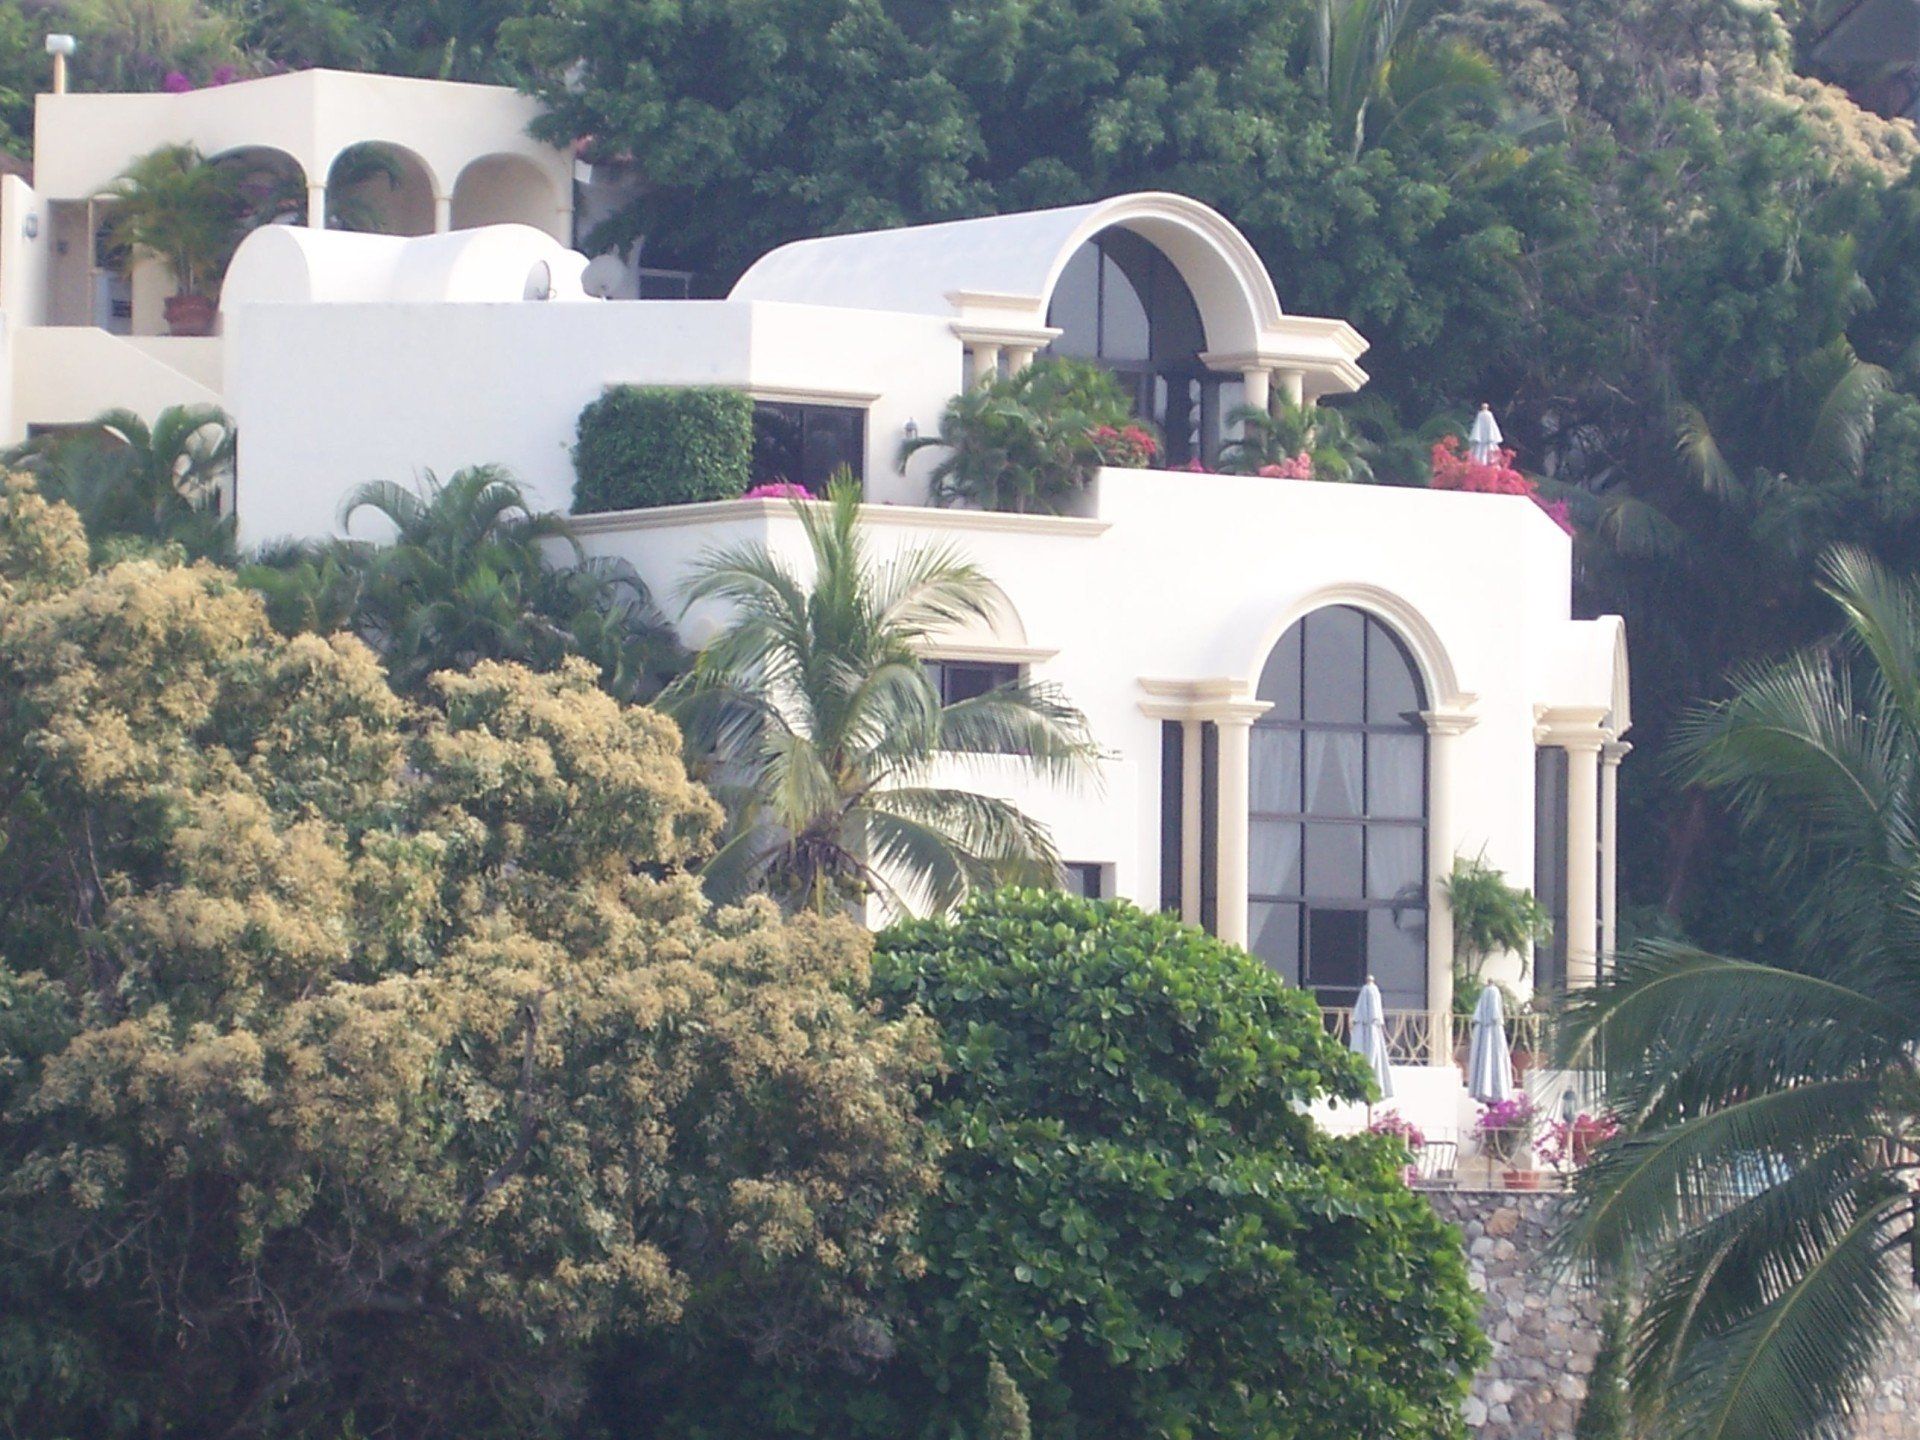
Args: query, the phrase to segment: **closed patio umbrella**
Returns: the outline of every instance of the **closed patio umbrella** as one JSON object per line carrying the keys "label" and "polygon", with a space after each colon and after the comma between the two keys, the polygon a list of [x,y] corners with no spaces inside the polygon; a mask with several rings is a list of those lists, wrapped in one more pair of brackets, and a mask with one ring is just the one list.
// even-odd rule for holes
{"label": "closed patio umbrella", "polygon": [[1382,1099],[1391,1099],[1394,1094],[1386,1035],[1385,1014],[1381,994],[1373,979],[1369,977],[1359,992],[1352,1014],[1350,1048],[1364,1058],[1376,1074]]}
{"label": "closed patio umbrella", "polygon": [[1469,451],[1471,459],[1478,464],[1491,464],[1504,437],[1488,405],[1483,403],[1475,417],[1469,435]]}
{"label": "closed patio umbrella", "polygon": [[1496,1104],[1511,1097],[1515,1088],[1509,1046],[1505,1030],[1501,997],[1497,988],[1490,982],[1483,990],[1472,1017],[1468,1069],[1468,1091],[1472,1098],[1485,1104]]}

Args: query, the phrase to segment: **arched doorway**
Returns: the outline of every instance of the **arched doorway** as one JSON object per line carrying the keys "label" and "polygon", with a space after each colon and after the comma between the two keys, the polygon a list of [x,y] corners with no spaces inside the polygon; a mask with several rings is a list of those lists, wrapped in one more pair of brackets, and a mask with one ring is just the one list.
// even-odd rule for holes
{"label": "arched doorway", "polygon": [[473,160],[459,175],[451,197],[451,227],[457,230],[504,223],[526,224],[552,234],[555,228],[558,202],[548,178],[533,161],[512,154],[495,154]]}
{"label": "arched doorway", "polygon": [[1167,465],[1212,460],[1224,433],[1224,418],[1239,405],[1240,377],[1211,373],[1199,358],[1208,345],[1199,307],[1182,273],[1159,247],[1131,230],[1116,225],[1101,232],[1075,250],[1058,277],[1049,302],[1047,324],[1064,332],[1049,346],[1049,353],[1094,360],[1114,373],[1131,394],[1135,413],[1153,422],[1164,436]]}
{"label": "arched doorway", "polygon": [[1374,977],[1390,1010],[1424,1011],[1427,1007],[1427,733],[1420,714],[1428,704],[1418,668],[1406,646],[1382,620],[1353,606],[1331,606],[1309,613],[1287,631],[1269,655],[1256,694],[1272,707],[1254,723],[1251,738],[1249,814],[1249,948],[1291,982],[1310,989],[1328,1007],[1350,1007],[1364,979]]}

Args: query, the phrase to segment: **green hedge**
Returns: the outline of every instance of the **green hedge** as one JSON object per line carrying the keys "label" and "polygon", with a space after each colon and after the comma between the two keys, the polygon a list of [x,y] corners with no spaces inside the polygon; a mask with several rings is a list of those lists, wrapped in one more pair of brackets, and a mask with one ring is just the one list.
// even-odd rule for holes
{"label": "green hedge", "polygon": [[749,487],[752,454],[753,400],[744,392],[720,387],[658,387],[614,386],[580,413],[573,456],[576,473],[574,513],[581,514],[735,498]]}

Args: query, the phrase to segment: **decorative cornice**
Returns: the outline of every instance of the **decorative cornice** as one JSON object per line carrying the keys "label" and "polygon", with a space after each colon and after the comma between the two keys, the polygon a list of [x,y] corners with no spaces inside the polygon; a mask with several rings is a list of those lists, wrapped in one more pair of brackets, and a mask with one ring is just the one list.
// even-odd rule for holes
{"label": "decorative cornice", "polygon": [[1478,723],[1479,717],[1466,712],[1464,706],[1471,704],[1478,697],[1468,695],[1460,697],[1462,708],[1421,712],[1420,717],[1427,729],[1430,736],[1454,736],[1464,733]]}
{"label": "decorative cornice", "polygon": [[[865,503],[860,510],[862,524],[888,527],[960,530],[1043,535],[1076,539],[1095,539],[1111,528],[1111,522],[1083,517],[1039,515]],[[567,517],[572,530],[583,536],[661,529],[694,528],[718,523],[793,518],[793,502],[785,499],[761,498],[701,502]]]}
{"label": "decorative cornice", "polygon": [[882,398],[882,392],[862,391],[825,387],[770,386],[757,384],[750,384],[742,388],[755,399],[777,402],[820,403],[867,408]]}
{"label": "decorative cornice", "polygon": [[1615,736],[1604,724],[1610,713],[1608,706],[1535,706],[1535,739],[1537,744],[1579,752],[1598,753],[1605,745],[1615,742]]}
{"label": "decorative cornice", "polygon": [[1612,740],[1603,745],[1601,753],[1604,764],[1617,766],[1634,747],[1630,742]]}
{"label": "decorative cornice", "polygon": [[1249,695],[1243,682],[1232,678],[1174,679],[1141,677],[1137,682],[1149,698],[1141,703],[1141,710],[1151,718],[1239,723],[1250,723],[1271,709],[1271,703]]}
{"label": "decorative cornice", "polygon": [[991,642],[965,643],[943,641],[936,636],[925,640],[914,647],[915,651],[924,658],[937,660],[972,661],[1027,664],[1040,664],[1055,658],[1059,653],[1058,649],[999,644]]}
{"label": "decorative cornice", "polygon": [[952,322],[951,328],[956,337],[967,345],[996,345],[1004,347],[1043,349],[1064,332],[1056,327],[1039,326],[1033,327],[989,322],[977,323],[963,319]]}

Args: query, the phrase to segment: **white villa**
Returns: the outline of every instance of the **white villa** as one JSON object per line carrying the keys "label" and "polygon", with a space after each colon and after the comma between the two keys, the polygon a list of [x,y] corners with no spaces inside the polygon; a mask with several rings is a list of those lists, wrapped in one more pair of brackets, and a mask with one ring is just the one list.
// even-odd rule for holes
{"label": "white villa", "polygon": [[[1365,340],[1342,320],[1294,315],[1247,240],[1220,213],[1175,194],[1133,194],[1064,209],[797,242],[761,258],[723,300],[589,298],[631,292],[573,249],[575,207],[596,204],[587,168],[528,136],[534,102],[492,87],[312,71],[178,95],[41,95],[33,182],[0,179],[0,443],[122,406],[149,413],[183,402],[223,405],[239,435],[235,505],[243,544],[335,533],[341,496],[359,482],[499,462],[547,508],[570,508],[577,416],[611,384],[736,386],[799,437],[799,479],[816,480],[843,461],[861,476],[880,543],[934,538],[961,545],[1004,592],[996,624],[952,637],[928,657],[961,692],[1021,672],[1058,681],[1112,756],[1098,791],[1070,793],[1006,774],[985,777],[1050,825],[1077,887],[1174,911],[1253,952],[1336,1011],[1373,975],[1391,1011],[1397,1090],[1408,1117],[1446,1131],[1466,1114],[1454,1056],[1452,939],[1443,882],[1458,856],[1480,856],[1540,896],[1557,918],[1554,943],[1502,975],[1521,989],[1589,984],[1615,939],[1616,778],[1631,720],[1622,622],[1571,617],[1571,540],[1525,498],[1153,470],[1104,469],[1073,515],[1039,516],[929,507],[930,451],[900,465],[902,438],[932,432],[957,389],[1050,351],[1100,359],[1124,378],[1178,460],[1210,456],[1237,405],[1345,394],[1363,386]],[[268,151],[305,179],[308,223],[267,226],[246,239],[227,274],[215,336],[172,337],[160,317],[171,278],[151,262],[118,274],[99,240],[104,190],[131,160],[164,141],[194,142],[206,155]],[[753,537],[799,556],[800,526],[784,501],[734,500],[581,517],[587,547],[630,560],[666,603],[696,556]],[[328,230],[331,176],[342,152],[371,142],[395,156],[402,179],[379,196],[387,235]],[[696,646],[716,617],[696,610],[682,624]]]}

